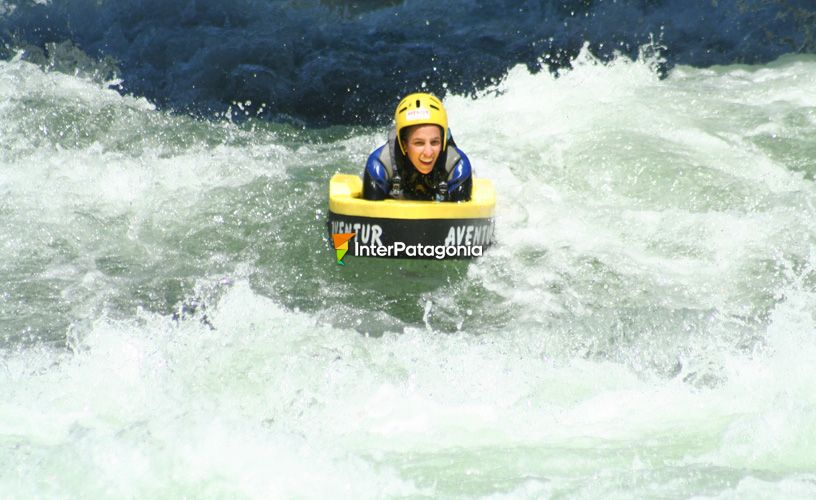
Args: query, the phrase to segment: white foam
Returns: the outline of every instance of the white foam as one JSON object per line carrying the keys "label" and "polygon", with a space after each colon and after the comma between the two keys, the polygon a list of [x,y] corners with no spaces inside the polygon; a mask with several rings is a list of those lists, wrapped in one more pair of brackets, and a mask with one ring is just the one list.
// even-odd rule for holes
{"label": "white foam", "polygon": [[[92,110],[81,131],[95,130],[94,117],[107,112],[145,128],[119,146],[108,136],[76,145],[20,132],[38,130],[23,118],[0,124],[6,146],[0,185],[5,197],[3,257],[7,270],[45,248],[47,265],[35,279],[62,283],[62,297],[89,297],[72,304],[81,317],[66,333],[67,348],[37,346],[3,353],[0,368],[0,496],[188,496],[305,497],[455,496],[467,484],[473,497],[612,496],[639,494],[738,496],[806,495],[814,491],[807,471],[814,469],[814,299],[812,285],[813,184],[787,167],[776,151],[750,141],[772,130],[786,140],[810,130],[807,120],[785,125],[786,110],[808,103],[803,78],[772,78],[761,71],[680,69],[666,80],[657,79],[648,62],[619,60],[603,66],[584,53],[561,79],[516,67],[499,87],[500,95],[447,99],[453,132],[481,175],[494,179],[499,194],[498,245],[469,267],[467,278],[416,296],[422,322],[394,321],[381,338],[367,338],[338,320],[323,324],[339,306],[353,308],[366,298],[342,296],[330,271],[304,269],[302,274],[318,283],[326,310],[296,311],[265,295],[276,283],[258,283],[253,252],[264,253],[263,264],[279,270],[275,255],[300,236],[287,233],[282,214],[300,207],[283,195],[260,204],[270,228],[270,247],[212,256],[218,267],[234,267],[240,277],[205,309],[214,330],[195,316],[178,321],[150,310],[104,312],[120,290],[117,274],[98,269],[100,259],[125,247],[139,264],[174,255],[147,231],[182,221],[197,201],[262,180],[310,179],[297,186],[319,185],[339,165],[360,165],[379,135],[370,131],[327,144],[289,142],[268,131],[249,132],[232,124],[205,124],[155,111],[142,100],[120,96],[81,79],[42,72],[20,61],[0,62],[0,105],[5,112],[32,95],[57,109],[73,100]],[[813,74],[813,63],[798,61],[776,65],[771,72]],[[175,141],[165,136],[181,128],[218,140]],[[766,106],[750,99],[754,86],[762,85],[773,97]],[[455,334],[436,331],[441,317],[459,325]],[[206,221],[223,223],[232,214],[215,211]],[[323,206],[323,193],[306,193],[313,206]]]}

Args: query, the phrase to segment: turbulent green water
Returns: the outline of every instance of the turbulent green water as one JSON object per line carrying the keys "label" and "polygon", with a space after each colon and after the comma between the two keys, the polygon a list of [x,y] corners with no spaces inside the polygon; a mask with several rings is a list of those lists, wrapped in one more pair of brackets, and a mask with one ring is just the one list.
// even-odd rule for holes
{"label": "turbulent green water", "polygon": [[621,59],[604,66],[583,54],[560,79],[515,68],[500,86],[478,98],[448,97],[452,129],[480,176],[492,178],[498,192],[497,245],[474,262],[401,262],[349,258],[346,267],[337,266],[325,240],[327,182],[334,172],[356,172],[386,131],[358,128],[303,130],[260,122],[207,122],[168,114],[82,78],[47,72],[19,60],[0,62],[0,413],[0,497],[490,498],[812,498],[816,493],[816,78],[816,57],[788,57],[762,67],[676,68],[666,80],[657,79],[647,62]]}

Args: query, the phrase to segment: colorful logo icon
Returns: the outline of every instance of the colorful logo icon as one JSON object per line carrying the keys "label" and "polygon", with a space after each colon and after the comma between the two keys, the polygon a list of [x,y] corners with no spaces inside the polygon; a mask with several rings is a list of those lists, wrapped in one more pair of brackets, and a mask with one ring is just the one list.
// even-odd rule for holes
{"label": "colorful logo icon", "polygon": [[344,257],[348,251],[349,240],[355,236],[356,236],[356,233],[333,233],[332,236],[334,247],[336,251],[337,264],[342,265],[346,265],[343,261]]}

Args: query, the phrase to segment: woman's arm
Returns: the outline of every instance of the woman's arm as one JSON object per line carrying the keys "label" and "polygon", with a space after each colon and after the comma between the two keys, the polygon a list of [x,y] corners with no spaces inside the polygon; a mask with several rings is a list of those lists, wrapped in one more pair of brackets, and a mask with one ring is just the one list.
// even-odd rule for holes
{"label": "woman's arm", "polygon": [[388,195],[390,187],[390,181],[387,170],[381,161],[380,156],[385,145],[372,152],[367,160],[364,172],[363,181],[363,198],[369,200],[384,200]]}

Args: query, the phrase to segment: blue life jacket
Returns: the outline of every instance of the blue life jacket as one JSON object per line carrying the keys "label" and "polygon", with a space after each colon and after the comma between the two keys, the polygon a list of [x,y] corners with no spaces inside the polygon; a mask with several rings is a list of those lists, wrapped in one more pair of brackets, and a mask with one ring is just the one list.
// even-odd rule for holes
{"label": "blue life jacket", "polygon": [[455,144],[449,130],[446,149],[439,156],[430,173],[423,174],[417,170],[396,143],[396,131],[392,128],[388,135],[387,142],[372,152],[367,160],[363,176],[364,198],[370,200],[381,200],[387,198],[450,201],[466,201],[470,199],[472,188],[472,169],[468,158]]}

